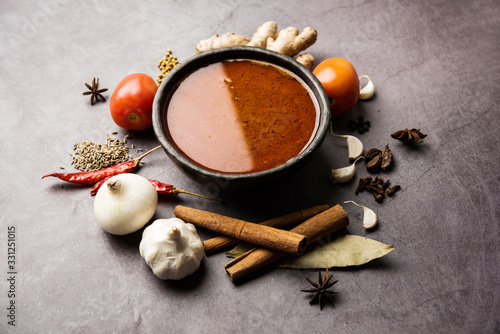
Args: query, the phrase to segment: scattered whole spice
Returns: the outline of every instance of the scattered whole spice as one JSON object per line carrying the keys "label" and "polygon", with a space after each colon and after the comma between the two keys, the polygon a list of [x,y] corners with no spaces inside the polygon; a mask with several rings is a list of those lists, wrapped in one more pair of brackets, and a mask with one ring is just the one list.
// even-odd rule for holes
{"label": "scattered whole spice", "polygon": [[386,189],[386,191],[387,195],[392,196],[393,196],[395,192],[401,190],[401,186],[397,185],[394,186]]}
{"label": "scattered whole spice", "polygon": [[159,181],[155,180],[149,180],[149,181],[155,188],[158,194],[175,195],[182,193],[198,197],[221,202],[220,201],[220,199],[213,198],[205,196],[188,191],[180,189],[169,184],[163,183]]}
{"label": "scattered whole spice", "polygon": [[126,138],[123,141],[107,136],[106,142],[102,144],[98,144],[88,141],[74,144],[74,150],[73,159],[71,163],[76,169],[87,172],[101,169],[112,166],[125,161],[129,159],[129,148],[125,146]]}
{"label": "scattered whole spice", "polygon": [[92,81],[92,85],[85,83],[85,86],[90,90],[85,92],[84,91],[83,95],[91,95],[90,100],[92,106],[97,101],[100,97],[104,103],[106,100],[102,93],[107,91],[109,89],[105,88],[99,89],[99,78],[96,79],[95,76]]}
{"label": "scattered whole spice", "polygon": [[[328,209],[330,207],[327,205],[318,205],[310,208],[297,211],[272,219],[259,223],[259,224],[273,227],[278,228],[283,228],[290,225],[294,225],[302,222]],[[239,243],[239,239],[223,236],[219,236],[206,240],[203,242],[206,254],[212,253],[220,250],[229,246]],[[243,253],[239,254],[242,255]]]}
{"label": "scattered whole spice", "polygon": [[361,192],[366,190],[372,194],[377,202],[381,202],[384,198],[386,193],[391,196],[392,196],[394,192],[401,189],[399,185],[389,188],[390,180],[385,181],[380,177],[373,178],[369,176],[360,178],[358,185],[355,191],[356,196]]}
{"label": "scattered whole spice", "polygon": [[370,172],[377,172],[381,169],[382,159],[382,153],[380,153],[366,163],[366,169]]}
{"label": "scattered whole spice", "polygon": [[372,148],[367,151],[366,152],[364,156],[365,157],[365,161],[370,161],[377,156],[382,153],[382,151],[376,148]]}
{"label": "scattered whole spice", "polygon": [[[349,222],[349,218],[344,210],[339,204],[333,207],[320,213],[315,216],[310,218],[294,228],[290,231],[304,235],[307,239],[309,245],[318,240],[323,238],[348,226]],[[271,250],[266,248],[255,248],[254,246],[251,250],[227,263],[225,266],[226,271],[233,282],[239,280],[248,275],[285,257],[286,253]]]}
{"label": "scattered whole spice", "polygon": [[323,302],[325,298],[333,305],[332,301],[328,297],[328,295],[337,294],[337,292],[328,289],[338,282],[337,280],[330,282],[333,276],[334,275],[328,275],[328,268],[326,268],[325,275],[324,279],[322,278],[320,269],[318,269],[318,282],[315,282],[308,278],[305,279],[314,287],[312,288],[302,289],[301,292],[315,293],[309,303],[312,304],[317,302],[319,305],[321,311],[323,307]]}
{"label": "scattered whole spice", "polygon": [[107,177],[130,172],[134,171],[144,157],[155,150],[162,146],[158,146],[145,153],[141,156],[135,159],[123,162],[119,164],[96,171],[85,172],[69,173],[52,173],[44,175],[42,179],[46,177],[56,177],[62,180],[73,183],[80,184],[90,185],[94,185],[101,180],[107,178]]}
{"label": "scattered whole spice", "polygon": [[[304,269],[314,269],[323,268],[359,266],[386,255],[394,250],[394,247],[363,236],[348,234],[335,234],[331,240],[316,247],[308,247],[303,255],[299,256],[288,256],[272,264],[273,267]],[[254,246],[247,243],[241,243],[227,253],[231,257],[236,258],[250,251]]]}
{"label": "scattered whole spice", "polygon": [[[157,193],[157,194],[170,195],[177,195],[181,193],[187,194],[199,197],[216,201],[221,201],[218,199],[212,198],[187,191],[177,188],[172,185],[168,184],[155,180],[148,180],[154,187]],[[108,177],[102,180],[101,180],[94,185],[90,192],[91,196],[95,195],[103,184],[111,177]]]}
{"label": "scattered whole spice", "polygon": [[387,144],[383,151],[376,148],[369,149],[364,155],[366,164],[366,168],[368,171],[373,173],[378,172],[381,170],[386,171],[391,167],[393,159],[392,152]]}
{"label": "scattered whole spice", "polygon": [[179,63],[176,57],[171,54],[171,50],[169,49],[168,49],[165,56],[162,58],[158,64],[158,68],[161,70],[161,74],[158,75],[156,82],[157,86],[159,86],[163,80]]}
{"label": "scattered whole spice", "polygon": [[359,116],[356,120],[349,120],[347,124],[349,131],[353,132],[357,130],[359,134],[362,134],[370,130],[368,129],[371,125],[370,121],[365,121],[363,116]]}
{"label": "scattered whole spice", "polygon": [[388,145],[387,144],[382,153],[382,159],[381,168],[383,171],[387,171],[390,167],[392,163],[393,158],[392,153],[392,151],[390,150]]}
{"label": "scattered whole spice", "polygon": [[278,264],[281,267],[306,269],[311,268],[328,268],[337,267],[342,268],[362,265],[381,257],[393,251],[394,247],[363,236],[348,234],[337,234],[331,241],[319,247],[314,248],[310,251],[299,257],[290,256],[286,258]]}
{"label": "scattered whole spice", "polygon": [[359,193],[360,192],[365,190],[366,186],[370,184],[372,180],[372,177],[368,176],[370,177],[364,177],[360,178],[358,185],[355,191],[355,194],[358,195]]}
{"label": "scattered whole spice", "polygon": [[392,138],[396,139],[401,141],[407,145],[416,144],[422,143],[424,138],[428,135],[427,134],[423,134],[419,129],[414,128],[410,130],[409,131],[407,127],[405,130],[400,130],[393,133],[391,135]]}
{"label": "scattered whole spice", "polygon": [[175,216],[198,227],[205,228],[220,233],[224,235],[242,240],[267,249],[271,249],[283,253],[289,253],[299,255],[303,253],[307,245],[308,239],[305,235],[297,232],[274,228],[269,226],[261,225],[197,209],[177,205],[174,210]]}

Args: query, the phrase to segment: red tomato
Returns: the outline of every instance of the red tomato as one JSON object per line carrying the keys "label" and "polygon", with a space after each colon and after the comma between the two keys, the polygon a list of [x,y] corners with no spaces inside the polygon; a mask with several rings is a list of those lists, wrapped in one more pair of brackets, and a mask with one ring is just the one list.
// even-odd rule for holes
{"label": "red tomato", "polygon": [[352,108],[357,102],[359,97],[360,87],[359,78],[355,69],[351,63],[347,60],[342,58],[331,58],[323,61],[313,70],[313,74],[319,79],[331,101],[331,113],[333,117],[338,117],[344,114]]}
{"label": "red tomato", "polygon": [[146,130],[152,126],[152,111],[153,101],[157,90],[157,86],[154,80],[150,77],[144,74],[137,73],[126,76],[118,85],[113,92],[110,103],[110,109],[113,120],[120,127],[131,130]]}

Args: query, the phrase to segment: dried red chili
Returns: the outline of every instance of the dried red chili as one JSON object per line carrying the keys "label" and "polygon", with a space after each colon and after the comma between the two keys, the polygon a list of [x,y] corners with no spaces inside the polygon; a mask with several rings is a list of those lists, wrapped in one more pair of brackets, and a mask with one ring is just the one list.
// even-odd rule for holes
{"label": "dried red chili", "polygon": [[134,171],[139,164],[142,158],[162,146],[158,146],[145,153],[138,158],[121,163],[114,166],[109,167],[96,171],[85,172],[69,173],[57,173],[57,172],[44,175],[42,179],[46,177],[53,176],[65,181],[78,184],[93,185],[102,180],[110,177],[116,175],[130,172]]}
{"label": "dried red chili", "polygon": [[[172,185],[168,184],[155,180],[148,180],[154,187],[158,194],[169,195],[176,195],[182,193],[191,195],[211,200],[220,201],[219,199],[212,198],[201,195],[187,191],[177,188]],[[111,176],[101,180],[95,184],[90,193],[92,197],[96,194],[99,189]]]}
{"label": "dried red chili", "polygon": [[91,196],[94,196],[102,185],[103,184],[109,179],[113,176],[109,176],[101,180],[94,184],[94,185],[90,192]]}

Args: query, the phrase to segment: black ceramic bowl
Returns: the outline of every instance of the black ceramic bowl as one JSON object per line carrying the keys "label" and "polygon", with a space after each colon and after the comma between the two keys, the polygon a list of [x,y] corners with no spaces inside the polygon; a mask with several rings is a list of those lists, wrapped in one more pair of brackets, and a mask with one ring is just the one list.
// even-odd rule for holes
{"label": "black ceramic bowl", "polygon": [[[238,46],[223,48],[205,52],[192,57],[179,65],[164,79],[157,92],[153,106],[153,125],[155,134],[159,142],[167,154],[183,172],[195,179],[204,183],[210,183],[219,190],[237,190],[260,185],[284,176],[304,165],[321,144],[329,128],[330,122],[330,104],[327,96],[321,84],[311,71],[290,57],[268,50],[255,47]],[[319,116],[319,124],[311,141],[298,155],[281,165],[271,169],[252,173],[240,174],[227,174],[208,170],[194,163],[176,148],[169,138],[165,122],[167,105],[170,98],[182,80],[201,67],[224,60],[232,59],[245,59],[261,61],[276,65],[290,71],[303,80],[310,89],[317,104]]]}

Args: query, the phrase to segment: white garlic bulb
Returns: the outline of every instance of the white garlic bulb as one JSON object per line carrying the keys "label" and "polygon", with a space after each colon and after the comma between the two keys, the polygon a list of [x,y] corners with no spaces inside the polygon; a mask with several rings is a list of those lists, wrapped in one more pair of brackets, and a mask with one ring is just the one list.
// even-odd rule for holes
{"label": "white garlic bulb", "polygon": [[175,280],[181,279],[193,273],[199,268],[204,255],[204,249],[203,244],[196,231],[195,226],[177,218],[172,218],[168,219],[158,219],[145,229],[139,246],[140,254],[158,278],[166,280],[170,279]]}

